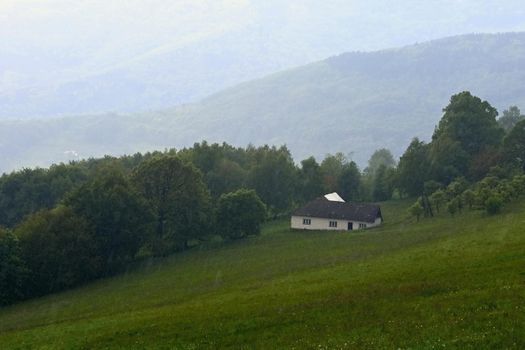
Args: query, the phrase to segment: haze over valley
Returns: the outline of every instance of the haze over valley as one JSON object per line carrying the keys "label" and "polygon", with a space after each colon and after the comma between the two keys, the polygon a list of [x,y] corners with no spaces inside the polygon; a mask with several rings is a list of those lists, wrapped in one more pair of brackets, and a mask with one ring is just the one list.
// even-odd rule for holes
{"label": "haze over valley", "polygon": [[458,36],[392,49],[369,52],[349,52],[296,68],[287,70],[229,88],[194,103],[163,110],[131,114],[113,113],[15,121],[0,121],[0,152],[4,155],[0,161],[0,169],[7,171],[26,166],[45,166],[52,163],[108,154],[118,155],[150,150],[189,146],[198,141],[225,142],[240,146],[270,144],[287,144],[297,161],[314,154],[319,160],[327,153],[343,151],[363,167],[374,149],[388,147],[398,157],[414,136],[428,140],[452,94],[467,90],[491,102],[500,112],[512,105],[525,106],[525,33],[508,33],[504,34],[478,34]]}

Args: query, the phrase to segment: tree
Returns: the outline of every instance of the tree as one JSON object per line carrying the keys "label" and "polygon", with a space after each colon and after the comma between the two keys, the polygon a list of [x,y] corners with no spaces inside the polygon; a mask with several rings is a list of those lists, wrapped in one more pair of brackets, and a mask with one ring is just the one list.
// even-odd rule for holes
{"label": "tree", "polygon": [[104,271],[109,274],[114,272],[133,259],[138,250],[148,237],[153,217],[149,207],[144,199],[134,188],[119,168],[110,166],[100,169],[92,179],[69,195],[65,203],[73,209],[75,213],[89,222],[93,229],[98,253],[102,260]]}
{"label": "tree", "polygon": [[485,205],[486,210],[489,215],[494,215],[499,213],[500,212],[503,205],[503,201],[501,197],[497,194],[493,194],[486,200]]}
{"label": "tree", "polygon": [[424,213],[424,209],[420,199],[418,199],[413,205],[409,207],[408,212],[409,210],[410,215],[416,217],[417,222],[419,222],[420,216]]}
{"label": "tree", "polygon": [[372,197],[374,201],[384,201],[390,199],[392,196],[393,190],[392,177],[393,175],[386,166],[387,165],[382,164],[375,172],[372,188]]}
{"label": "tree", "polygon": [[231,239],[237,239],[245,237],[249,235],[254,235],[259,234],[261,225],[266,218],[266,207],[254,190],[241,189],[235,192],[221,195],[218,202],[217,209],[217,229],[221,236]]}
{"label": "tree", "polygon": [[505,138],[503,144],[503,151],[505,159],[507,163],[520,169],[525,173],[525,119],[516,124],[512,130],[508,134]]}
{"label": "tree", "polygon": [[405,152],[400,159],[398,167],[398,180],[401,191],[411,196],[417,196],[422,194],[424,190],[424,184],[428,177],[428,167],[427,152],[428,146],[423,142],[416,138],[412,140],[412,141]]}
{"label": "tree", "polygon": [[22,260],[19,242],[17,238],[11,231],[0,228],[0,305],[6,305],[23,298],[25,294],[24,287],[29,272],[24,261]]}
{"label": "tree", "polygon": [[449,198],[453,198],[456,203],[456,206],[460,213],[463,208],[462,196],[460,195],[467,189],[468,185],[468,182],[462,177],[458,177],[460,178],[457,178],[448,185],[446,189],[446,192]]}
{"label": "tree", "polygon": [[86,220],[78,216],[68,207],[60,206],[53,209],[45,209],[29,216],[16,228],[15,233],[19,238],[21,255],[31,273],[31,277],[26,289],[31,296],[37,296],[65,289],[83,283],[101,275],[101,257],[99,256],[92,228]]}
{"label": "tree", "polygon": [[222,159],[216,163],[214,168],[206,174],[205,179],[212,197],[217,198],[222,194],[231,192],[236,190],[242,188],[246,181],[247,177],[247,171],[244,169],[237,163],[228,159]]}
{"label": "tree", "polygon": [[519,196],[525,194],[525,175],[517,175],[513,177],[512,182],[512,186],[514,190],[518,197]]}
{"label": "tree", "polygon": [[445,201],[446,199],[446,195],[444,191],[440,189],[440,190],[435,191],[430,197],[431,202],[433,203],[436,209],[437,213],[439,213],[440,209],[440,208]]}
{"label": "tree", "polygon": [[368,162],[368,166],[365,170],[366,175],[374,176],[377,170],[382,166],[387,168],[391,168],[395,167],[396,163],[392,154],[387,148],[382,148],[375,151],[370,158]]}
{"label": "tree", "polygon": [[48,209],[54,207],[57,203],[64,195],[75,187],[86,181],[87,175],[87,170],[82,166],[78,164],[61,164],[52,166],[48,169],[23,169],[19,171],[4,175],[0,177],[0,224],[9,227],[13,227],[18,223],[26,216],[41,209]]}
{"label": "tree", "polygon": [[515,125],[519,122],[523,120],[525,120],[525,116],[521,114],[521,113],[520,109],[516,106],[512,106],[508,109],[503,111],[503,115],[498,119],[498,123],[507,133],[514,128]]}
{"label": "tree", "polygon": [[457,198],[452,198],[447,204],[447,211],[452,215],[450,216],[454,216],[458,210],[458,202]]}
{"label": "tree", "polygon": [[258,195],[274,214],[282,213],[290,208],[295,191],[296,182],[296,169],[289,151],[285,146],[278,149],[274,147],[271,148],[268,147],[259,149],[256,163],[252,168],[250,174],[250,186],[255,189]]}
{"label": "tree", "polygon": [[344,165],[338,181],[339,194],[347,201],[356,201],[360,199],[360,195],[359,191],[361,182],[361,175],[356,163],[353,161]]}
{"label": "tree", "polygon": [[432,138],[433,142],[444,137],[448,138],[453,142],[459,142],[460,149],[466,152],[469,156],[473,156],[485,148],[490,146],[494,147],[499,145],[504,133],[503,129],[499,126],[496,120],[498,112],[487,101],[483,101],[479,98],[472,95],[467,90],[458,94],[452,96],[448,106],[444,108],[444,114]]}
{"label": "tree", "polygon": [[320,166],[316,161],[314,157],[310,157],[302,161],[300,171],[299,169],[298,181],[300,185],[299,190],[300,197],[303,201],[307,201],[317,197],[323,194],[323,178]]}
{"label": "tree", "polygon": [[466,151],[463,150],[459,141],[455,141],[446,135],[433,140],[429,147],[428,158],[430,165],[430,177],[442,183],[447,184],[457,177],[462,176],[467,173],[469,161],[469,156]]}
{"label": "tree", "polygon": [[466,204],[468,205],[469,209],[472,209],[476,199],[476,195],[474,191],[470,189],[468,189],[464,191],[462,195],[462,201]]}
{"label": "tree", "polygon": [[208,234],[209,224],[211,220],[211,198],[203,181],[201,172],[191,164],[184,162],[175,155],[158,155],[142,162],[133,173],[132,180],[141,195],[146,199],[148,206],[152,210],[155,224],[153,241],[150,242],[155,255],[165,255],[180,250],[188,248],[190,241],[201,239]]}
{"label": "tree", "polygon": [[334,155],[328,153],[321,163],[320,167],[323,179],[324,192],[335,192],[339,191],[339,179],[343,170],[344,166],[348,163],[348,159],[344,155],[343,153],[339,152]]}

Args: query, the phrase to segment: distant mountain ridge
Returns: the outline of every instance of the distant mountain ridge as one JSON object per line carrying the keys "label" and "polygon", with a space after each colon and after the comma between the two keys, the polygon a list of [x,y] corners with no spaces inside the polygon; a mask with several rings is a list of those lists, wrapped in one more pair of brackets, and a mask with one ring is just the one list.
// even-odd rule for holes
{"label": "distant mountain ridge", "polygon": [[501,34],[475,34],[452,37],[404,47],[373,52],[346,53],[335,57],[238,85],[206,98],[199,103],[180,106],[169,110],[129,115],[98,115],[42,121],[0,122],[0,168],[4,171],[23,166],[45,165],[54,162],[71,159],[71,153],[64,153],[72,150],[82,157],[127,153],[170,147],[180,148],[201,140],[212,142],[227,142],[235,145],[258,144],[287,144],[297,161],[309,155],[321,157],[328,152],[342,151],[349,154],[362,166],[376,147],[388,147],[398,156],[415,136],[428,139],[451,95],[460,91],[467,90],[488,101],[500,111],[511,105],[525,106],[525,33],[505,33]]}

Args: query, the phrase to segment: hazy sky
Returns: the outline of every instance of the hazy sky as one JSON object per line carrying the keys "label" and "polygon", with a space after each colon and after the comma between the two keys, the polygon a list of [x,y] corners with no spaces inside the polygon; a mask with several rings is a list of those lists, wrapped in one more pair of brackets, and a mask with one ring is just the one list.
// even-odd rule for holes
{"label": "hazy sky", "polygon": [[456,34],[479,32],[525,31],[525,4],[520,0],[265,0],[0,0],[0,97],[21,89],[39,89],[43,86],[73,81],[146,62],[152,57],[179,50],[198,47],[199,52],[205,52],[208,46],[229,48],[234,45],[233,54],[250,49],[255,57],[260,53],[269,64],[259,72],[299,65],[347,51],[358,50],[371,50],[403,45]]}

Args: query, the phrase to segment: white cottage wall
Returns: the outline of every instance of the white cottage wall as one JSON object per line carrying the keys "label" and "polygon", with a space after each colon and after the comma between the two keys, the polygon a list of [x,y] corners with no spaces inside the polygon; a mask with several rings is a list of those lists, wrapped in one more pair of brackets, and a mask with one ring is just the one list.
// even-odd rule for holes
{"label": "white cottage wall", "polygon": [[[291,216],[291,228],[294,229],[317,230],[330,230],[337,231],[348,230],[348,223],[353,221],[353,230],[359,230],[360,224],[365,224],[367,228],[378,226],[381,224],[381,218],[377,218],[374,223],[344,220],[340,220],[320,218],[297,216]],[[330,227],[329,225],[330,221],[337,221],[337,227]],[[303,219],[310,219],[311,221],[310,225],[303,224]]]}

